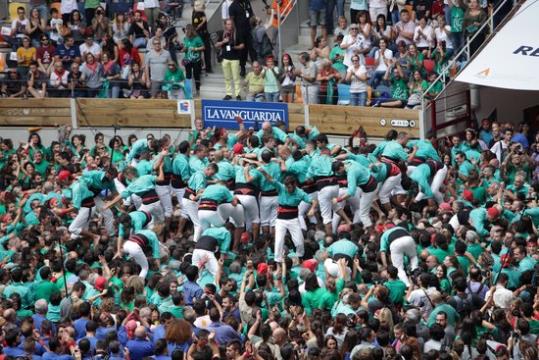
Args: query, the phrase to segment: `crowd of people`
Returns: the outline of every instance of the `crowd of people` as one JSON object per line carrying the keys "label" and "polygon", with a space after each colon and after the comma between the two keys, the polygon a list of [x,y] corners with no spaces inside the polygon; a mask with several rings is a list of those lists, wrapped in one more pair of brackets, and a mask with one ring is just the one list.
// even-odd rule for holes
{"label": "crowd of people", "polygon": [[[98,0],[62,0],[59,7],[47,7],[44,1],[34,0],[28,13],[21,6],[4,40],[12,46],[17,59],[2,81],[1,96],[6,97],[85,96],[89,97],[170,98],[174,99],[199,96],[203,73],[212,73],[212,59],[221,63],[225,86],[225,100],[278,101],[362,106],[419,107],[424,96],[434,98],[443,88],[443,83],[435,79],[445,70],[448,80],[458,69],[447,70],[447,66],[453,55],[480,29],[493,5],[486,1],[419,1],[351,0],[349,14],[345,12],[344,1],[309,0],[312,48],[296,58],[285,52],[279,60],[277,27],[279,14],[284,19],[291,7],[288,1],[276,1],[266,6],[266,14],[255,14],[249,0],[226,0],[222,7],[223,30],[210,34],[203,0],[194,1],[191,24],[184,27],[182,37],[178,36],[174,23],[164,11],[171,13],[182,7],[182,1],[144,0],[144,10],[134,10],[130,1],[111,2],[105,9]],[[487,32],[482,29],[469,46],[471,54],[480,46]]]}
{"label": "crowd of people", "polygon": [[518,126],[485,120],[475,129],[467,129],[464,137],[413,139],[405,132],[389,131],[385,140],[373,145],[360,127],[345,145],[334,144],[315,128],[298,127],[289,132],[282,124],[264,123],[260,129],[246,128],[239,117],[237,131],[205,127],[199,118],[186,141],[178,134],[112,137],[96,132],[92,143],[68,127],[59,127],[58,138],[47,144],[35,128],[26,139],[3,137],[0,154],[0,343],[3,359],[176,359],[279,360],[464,359],[538,359],[539,322],[538,265],[539,138],[525,122]]}

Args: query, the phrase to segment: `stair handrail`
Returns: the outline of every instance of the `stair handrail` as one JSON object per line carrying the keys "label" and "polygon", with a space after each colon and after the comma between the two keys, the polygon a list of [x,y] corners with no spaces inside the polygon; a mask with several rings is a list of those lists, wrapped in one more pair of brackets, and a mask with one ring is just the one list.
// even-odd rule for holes
{"label": "stair handrail", "polygon": [[[436,100],[446,87],[446,74],[456,63],[459,58],[465,53],[466,53],[467,64],[458,71],[460,73],[470,61],[470,43],[489,25],[490,32],[489,37],[494,33],[494,17],[503,7],[509,1],[513,4],[513,0],[505,0],[494,9],[489,17],[472,36],[468,37],[465,45],[459,50],[442,70],[438,76],[423,93],[422,100],[422,109],[425,110],[427,105],[431,103],[431,101]],[[428,95],[432,89],[441,79],[443,87],[441,92],[436,95],[434,99],[428,97]],[[486,38],[483,43],[483,45],[486,41]]]}
{"label": "stair handrail", "polygon": [[297,4],[297,0],[292,0],[294,1],[290,1],[281,9],[279,9],[280,15],[280,23],[283,24],[286,20],[291,12],[291,11],[296,5]]}

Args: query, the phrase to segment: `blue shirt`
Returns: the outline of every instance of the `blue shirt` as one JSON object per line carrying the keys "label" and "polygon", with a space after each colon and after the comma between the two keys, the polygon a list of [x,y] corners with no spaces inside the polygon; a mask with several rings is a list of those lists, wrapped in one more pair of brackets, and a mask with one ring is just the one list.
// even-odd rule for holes
{"label": "blue shirt", "polygon": [[216,342],[220,345],[224,345],[228,343],[228,342],[232,340],[236,340],[241,342],[240,334],[236,331],[229,325],[218,322],[213,322],[208,326],[208,330],[215,332],[215,338]]}
{"label": "blue shirt", "polygon": [[57,354],[53,352],[46,352],[42,357],[43,360],[74,360],[74,358],[73,357],[69,355],[65,355]]}
{"label": "blue shirt", "polygon": [[3,349],[3,353],[7,356],[13,357],[24,356],[26,353],[21,349],[17,347],[6,347],[4,348]]}
{"label": "blue shirt", "polygon": [[195,282],[187,281],[187,282],[183,284],[183,290],[184,300],[185,304],[190,306],[193,305],[193,299],[195,298],[199,299],[203,296],[203,291],[201,287]]}
{"label": "blue shirt", "polygon": [[138,339],[128,341],[126,346],[129,351],[131,360],[142,360],[144,357],[153,355],[154,351],[154,346],[150,341]]}
{"label": "blue shirt", "polygon": [[75,330],[75,334],[76,340],[78,340],[86,336],[86,325],[89,320],[85,318],[80,318],[76,320],[75,320],[73,324],[73,326]]}
{"label": "blue shirt", "polygon": [[153,329],[152,334],[152,342],[154,345],[154,347],[158,340],[166,338],[165,337],[165,329],[164,325],[160,325]]}

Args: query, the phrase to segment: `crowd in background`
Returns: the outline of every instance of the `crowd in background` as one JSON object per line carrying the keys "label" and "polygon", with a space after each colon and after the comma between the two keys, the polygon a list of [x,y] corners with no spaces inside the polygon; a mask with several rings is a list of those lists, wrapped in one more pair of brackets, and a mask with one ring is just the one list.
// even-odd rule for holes
{"label": "crowd in background", "polygon": [[[80,97],[181,98],[198,97],[205,74],[211,73],[216,62],[220,63],[224,74],[225,100],[278,101],[362,106],[419,107],[423,97],[433,98],[443,89],[444,83],[436,78],[443,72],[450,78],[466,60],[463,55],[451,70],[448,65],[453,56],[474,35],[468,55],[472,55],[488,35],[488,28],[480,29],[495,5],[485,1],[418,1],[352,0],[346,13],[344,0],[310,0],[308,7],[312,43],[310,49],[295,56],[278,49],[278,14],[283,20],[290,9],[290,1],[276,1],[267,5],[264,14],[255,14],[249,0],[226,0],[220,10],[224,28],[210,34],[203,0],[194,1],[191,22],[180,30],[175,27],[175,17],[183,6],[182,1],[144,0],[144,10],[137,10],[130,1],[110,2],[104,9],[99,1],[64,0],[48,7],[45,1],[30,1],[30,10],[20,7],[2,39],[13,48],[10,71],[2,79],[1,96],[6,97]],[[501,19],[511,8],[498,12]]]}

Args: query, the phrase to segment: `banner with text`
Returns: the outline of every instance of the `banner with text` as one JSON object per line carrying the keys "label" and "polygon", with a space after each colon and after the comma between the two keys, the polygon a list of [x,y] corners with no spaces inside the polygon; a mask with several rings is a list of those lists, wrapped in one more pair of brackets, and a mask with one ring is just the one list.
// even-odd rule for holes
{"label": "banner with text", "polygon": [[258,102],[236,101],[202,100],[202,115],[205,127],[214,127],[232,129],[240,128],[237,121],[238,117],[242,119],[246,128],[251,128],[260,129],[263,123],[268,121],[275,125],[279,121],[284,123],[288,128],[288,105],[285,103],[270,103]]}

